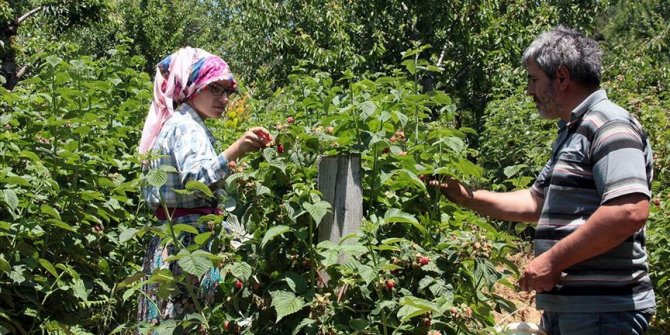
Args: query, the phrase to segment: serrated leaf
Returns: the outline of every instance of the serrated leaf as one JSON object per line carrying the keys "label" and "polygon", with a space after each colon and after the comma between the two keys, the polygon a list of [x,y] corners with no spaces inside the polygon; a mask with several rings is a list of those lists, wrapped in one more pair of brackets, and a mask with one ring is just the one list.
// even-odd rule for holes
{"label": "serrated leaf", "polygon": [[212,236],[212,233],[210,232],[206,232],[204,233],[203,233],[196,235],[194,239],[197,244],[202,245]]}
{"label": "serrated leaf", "polygon": [[167,172],[160,170],[153,169],[148,172],[146,176],[146,181],[151,185],[158,188],[164,185],[167,181]]}
{"label": "serrated leaf", "polygon": [[185,188],[185,189],[193,191],[198,191],[210,198],[214,197],[214,196],[210,188],[202,182],[191,180],[186,183]]}
{"label": "serrated leaf", "polygon": [[391,208],[385,213],[384,217],[384,221],[388,223],[392,222],[409,223],[418,223],[417,219],[411,214],[404,212],[397,208]]}
{"label": "serrated leaf", "polygon": [[80,299],[81,300],[86,301],[88,297],[88,295],[84,282],[80,279],[75,279],[71,287],[74,295],[74,296]]}
{"label": "serrated leaf", "polygon": [[315,221],[317,228],[323,218],[329,211],[331,207],[330,203],[322,200],[314,204],[307,203],[307,202],[303,203],[303,207],[310,215]]}
{"label": "serrated leaf", "polygon": [[287,272],[284,276],[284,280],[292,291],[296,293],[300,293],[307,289],[307,280],[301,275],[297,273],[293,272]]}
{"label": "serrated leaf", "polygon": [[364,319],[360,318],[356,319],[353,319],[349,321],[349,326],[353,329],[357,331],[362,331],[368,328],[370,324],[370,322]]}
{"label": "serrated leaf", "polygon": [[178,171],[174,166],[168,165],[161,165],[158,169],[167,173],[178,173]]}
{"label": "serrated leaf", "polygon": [[305,318],[298,324],[294,330],[293,329],[292,335],[303,334],[307,334],[310,332],[302,332],[302,329],[308,326],[314,325],[317,321],[309,318]]}
{"label": "serrated leaf", "polygon": [[139,230],[135,228],[129,228],[125,230],[119,235],[119,241],[120,243],[124,243],[131,239],[136,235]]}
{"label": "serrated leaf", "polygon": [[11,211],[15,211],[18,206],[19,202],[18,198],[14,190],[10,189],[7,189],[3,190],[3,197],[5,202],[9,207]]}
{"label": "serrated leaf", "polygon": [[173,227],[175,234],[178,235],[182,232],[185,232],[197,235],[199,232],[194,226],[187,224],[177,224],[173,226]]}
{"label": "serrated leaf", "polygon": [[427,234],[426,228],[411,214],[403,212],[399,209],[395,208],[392,208],[386,211],[384,218],[384,221],[388,223],[393,222],[404,223],[408,223],[413,226],[423,234]]}
{"label": "serrated leaf", "polygon": [[50,55],[51,56],[47,56],[46,59],[47,63],[51,65],[51,67],[55,68],[62,60],[62,59],[56,56]]}
{"label": "serrated leaf", "polygon": [[6,184],[12,184],[22,186],[30,186],[30,183],[24,178],[17,176],[10,176],[3,179]]}
{"label": "serrated leaf", "polygon": [[284,317],[295,313],[301,310],[305,305],[303,298],[299,296],[296,296],[293,292],[283,291],[275,291],[271,292],[272,300],[271,304],[275,309],[277,316],[276,322],[278,322]]}
{"label": "serrated leaf", "polygon": [[462,158],[458,162],[454,164],[457,169],[461,171],[464,175],[476,177],[481,177],[483,173],[483,169],[470,161],[464,158]]}
{"label": "serrated leaf", "polygon": [[249,279],[251,277],[253,269],[250,265],[244,262],[236,262],[226,267],[227,268],[233,276],[239,279],[241,279],[245,281]]}
{"label": "serrated leaf", "polygon": [[206,256],[206,252],[202,250],[197,250],[192,253],[185,249],[181,249],[178,255],[179,258],[177,262],[182,269],[186,272],[190,274],[194,275],[199,278],[209,271],[213,266],[212,261]]}
{"label": "serrated leaf", "polygon": [[402,321],[407,321],[413,317],[429,312],[436,314],[440,314],[440,308],[438,305],[427,300],[411,296],[401,298],[400,303],[401,307],[397,315]]}
{"label": "serrated leaf", "polygon": [[10,271],[11,270],[11,266],[4,257],[4,254],[0,254],[0,274],[2,274]]}
{"label": "serrated leaf", "polygon": [[75,228],[68,224],[60,220],[56,219],[48,219],[47,222],[52,224],[55,226],[68,231],[73,232],[77,232],[77,230]]}
{"label": "serrated leaf", "polygon": [[22,157],[28,158],[32,161],[35,162],[39,162],[40,160],[39,156],[35,153],[31,151],[24,150],[19,153],[19,155]]}
{"label": "serrated leaf", "polygon": [[50,206],[46,204],[42,204],[40,207],[41,212],[50,216],[54,218],[59,220],[61,219],[60,215],[57,210]]}
{"label": "serrated leaf", "polygon": [[462,139],[457,137],[451,136],[452,137],[447,137],[439,140],[436,144],[439,143],[444,143],[452,152],[457,153],[461,153],[465,148],[465,143]]}
{"label": "serrated leaf", "polygon": [[373,268],[369,266],[365,265],[360,265],[357,270],[362,279],[365,281],[366,285],[370,283],[376,278],[376,274]]}
{"label": "serrated leaf", "polygon": [[274,226],[267,230],[261,242],[261,248],[264,248],[267,243],[274,238],[287,232],[292,231],[292,228],[289,227],[284,225],[280,225],[278,226]]}
{"label": "serrated leaf", "polygon": [[401,64],[405,66],[406,68],[412,75],[416,73],[416,64],[414,60],[412,59],[408,59],[404,61]]}
{"label": "serrated leaf", "polygon": [[268,187],[264,185],[259,182],[257,182],[256,185],[256,195],[259,196],[266,194],[272,194],[272,191]]}
{"label": "serrated leaf", "polygon": [[52,263],[45,259],[40,258],[38,261],[43,268],[45,269],[52,275],[56,278],[58,278],[58,273]]}
{"label": "serrated leaf", "polygon": [[368,119],[369,117],[373,115],[377,108],[376,104],[374,102],[370,101],[365,101],[360,105],[361,113],[360,117],[364,120]]}

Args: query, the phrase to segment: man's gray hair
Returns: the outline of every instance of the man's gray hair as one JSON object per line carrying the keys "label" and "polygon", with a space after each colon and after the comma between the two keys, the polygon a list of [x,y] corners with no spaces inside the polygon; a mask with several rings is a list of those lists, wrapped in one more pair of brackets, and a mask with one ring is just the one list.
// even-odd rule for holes
{"label": "man's gray hair", "polygon": [[551,79],[555,78],[556,70],[562,65],[566,66],[572,79],[584,85],[590,86],[593,85],[599,86],[600,82],[602,67],[602,52],[598,44],[595,40],[586,37],[577,31],[561,25],[553,29],[538,36],[528,47],[523,54],[522,61],[523,65],[527,68],[529,60],[533,60],[544,73]]}

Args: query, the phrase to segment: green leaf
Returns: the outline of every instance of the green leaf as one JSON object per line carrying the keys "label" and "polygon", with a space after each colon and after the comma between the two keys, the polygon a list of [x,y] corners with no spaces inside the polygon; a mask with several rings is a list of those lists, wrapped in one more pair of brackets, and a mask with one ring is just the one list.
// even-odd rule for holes
{"label": "green leaf", "polygon": [[271,304],[275,309],[277,316],[276,322],[278,322],[284,317],[295,313],[301,310],[305,305],[303,298],[299,296],[296,296],[293,292],[283,291],[275,291],[270,293],[272,297],[272,302]]}
{"label": "green leaf", "polygon": [[360,318],[356,319],[353,319],[349,321],[349,326],[352,328],[357,331],[362,331],[368,328],[370,324],[370,322],[364,319]]}
{"label": "green leaf", "polygon": [[331,206],[328,202],[322,200],[314,204],[307,203],[307,202],[303,203],[303,206],[306,210],[316,222],[316,226],[317,228],[323,218],[330,210]]}
{"label": "green leaf", "polygon": [[306,279],[301,275],[295,272],[288,272],[284,274],[284,280],[292,291],[298,293],[304,292],[307,288],[308,283]]}
{"label": "green leaf", "polygon": [[275,237],[290,231],[293,229],[289,227],[284,225],[280,225],[278,226],[274,226],[267,230],[261,242],[261,248],[264,248],[267,243]]}
{"label": "green leaf", "polygon": [[167,181],[167,172],[160,170],[153,169],[148,172],[146,176],[146,181],[151,185],[158,188],[164,185]]}
{"label": "green leaf", "polygon": [[212,236],[212,233],[210,232],[206,232],[204,233],[203,233],[196,235],[194,239],[197,244],[202,245]]}
{"label": "green leaf", "polygon": [[174,166],[168,165],[161,165],[158,169],[167,173],[178,173],[178,171]]}
{"label": "green leaf", "polygon": [[395,222],[400,223],[408,223],[412,225],[425,234],[427,233],[425,228],[418,221],[412,214],[406,213],[396,208],[391,208],[385,213],[384,217],[384,221],[387,223]]}
{"label": "green leaf", "polygon": [[145,273],[141,271],[140,271],[126,278],[119,283],[119,287],[121,287],[121,288],[130,286],[133,283],[145,277]]}
{"label": "green leaf", "polygon": [[77,230],[75,228],[68,224],[60,220],[56,219],[48,219],[47,222],[52,224],[55,226],[68,231],[73,232],[77,232]]}
{"label": "green leaf", "polygon": [[15,211],[18,206],[19,202],[18,198],[14,190],[10,189],[6,189],[4,190],[3,191],[3,195],[5,203],[9,206],[10,211]]}
{"label": "green leaf", "polygon": [[182,232],[185,232],[197,235],[199,232],[194,226],[187,224],[177,224],[173,226],[173,227],[175,234],[178,235]]}
{"label": "green leaf", "polygon": [[408,296],[401,299],[400,302],[401,308],[398,313],[398,317],[403,321],[407,321],[413,317],[429,312],[436,314],[440,314],[440,308],[438,305],[427,300],[411,296]]}
{"label": "green leaf", "polygon": [[503,172],[507,178],[511,178],[524,168],[528,167],[527,166],[526,164],[516,164],[518,165],[513,165],[505,167],[503,171]]}
{"label": "green leaf", "polygon": [[364,281],[365,281],[366,285],[370,283],[376,278],[376,274],[374,269],[372,267],[365,265],[361,264],[357,269],[358,273]]}
{"label": "green leaf", "polygon": [[405,66],[405,67],[411,74],[415,74],[416,72],[416,64],[414,60],[412,59],[408,59],[404,61],[401,64]]}
{"label": "green leaf", "polygon": [[305,334],[309,334],[312,332],[302,332],[303,328],[311,326],[316,324],[317,321],[309,318],[305,318],[298,324],[294,330],[293,329],[292,335]]}
{"label": "green leaf", "polygon": [[29,186],[31,185],[29,181],[24,178],[16,176],[10,176],[5,178],[4,177],[4,182],[8,184],[12,184],[22,186]]}
{"label": "green leaf", "polygon": [[119,241],[120,243],[124,243],[128,241],[134,237],[139,231],[138,229],[134,228],[129,228],[125,230],[119,235]]}
{"label": "green leaf", "polygon": [[22,157],[29,158],[31,161],[36,162],[40,162],[40,160],[39,156],[35,153],[31,151],[24,150],[19,153],[19,155]]}
{"label": "green leaf", "polygon": [[208,186],[201,182],[192,180],[193,181],[188,181],[185,186],[187,190],[203,192],[201,193],[203,194],[209,198],[215,197],[214,196],[211,190]]}
{"label": "green leaf", "polygon": [[43,268],[44,268],[52,275],[56,278],[58,278],[58,273],[52,263],[45,259],[40,258],[38,261]]}
{"label": "green leaf", "polygon": [[465,149],[465,145],[464,141],[460,138],[451,136],[453,137],[447,137],[442,139],[435,143],[444,143],[449,149],[455,153],[460,153]]}
{"label": "green leaf", "polygon": [[377,108],[376,104],[374,102],[370,101],[365,101],[360,105],[361,113],[360,117],[364,120],[368,119],[369,117],[373,115]]}
{"label": "green leaf", "polygon": [[456,169],[457,168],[465,175],[476,177],[481,177],[483,173],[483,169],[470,161],[464,158],[463,158],[459,160],[459,162],[455,164]]}
{"label": "green leaf", "polygon": [[81,300],[86,301],[88,297],[88,295],[84,282],[80,279],[75,279],[71,287],[74,295],[74,296],[80,299]]}
{"label": "green leaf", "polygon": [[60,214],[59,214],[57,210],[50,206],[46,204],[44,204],[40,206],[40,208],[41,212],[50,216],[56,219],[61,220]]}
{"label": "green leaf", "polygon": [[186,272],[190,274],[194,275],[199,278],[209,271],[213,266],[212,261],[205,255],[208,253],[202,250],[197,250],[192,253],[186,249],[182,249],[177,256],[179,257],[177,262],[182,269]]}
{"label": "green leaf", "polygon": [[47,56],[46,59],[47,63],[51,65],[52,68],[54,68],[59,65],[61,61],[62,63],[62,59],[56,56],[50,55],[51,56]]}
{"label": "green leaf", "polygon": [[388,223],[391,222],[397,222],[406,223],[416,224],[420,223],[416,219],[412,214],[406,213],[397,208],[389,208],[384,215],[384,221]]}
{"label": "green leaf", "polygon": [[0,253],[0,274],[2,274],[10,271],[11,270],[11,266],[7,261],[4,256],[4,254]]}
{"label": "green leaf", "polygon": [[241,279],[245,281],[249,279],[251,277],[253,269],[250,265],[244,262],[236,262],[226,267],[235,278]]}

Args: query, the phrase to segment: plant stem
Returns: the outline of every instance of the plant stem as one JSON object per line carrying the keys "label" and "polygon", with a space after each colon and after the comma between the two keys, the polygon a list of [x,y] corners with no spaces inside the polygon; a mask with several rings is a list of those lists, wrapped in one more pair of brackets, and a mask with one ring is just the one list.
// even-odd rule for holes
{"label": "plant stem", "polygon": [[[417,68],[419,53],[415,54],[414,63],[415,70],[414,77],[414,93],[418,95],[418,68]],[[419,124],[418,109],[415,103],[414,105],[415,119],[415,144],[419,145],[418,144],[419,140]]]}

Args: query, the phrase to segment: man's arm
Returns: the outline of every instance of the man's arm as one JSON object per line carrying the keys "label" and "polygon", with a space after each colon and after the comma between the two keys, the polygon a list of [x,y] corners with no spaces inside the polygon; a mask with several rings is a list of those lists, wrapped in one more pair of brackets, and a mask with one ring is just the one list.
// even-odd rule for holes
{"label": "man's arm", "polygon": [[610,250],[619,245],[645,225],[648,215],[649,201],[647,195],[636,193],[615,198],[600,206],[580,228],[557,243],[549,250],[537,257],[526,266],[519,281],[520,288],[527,291],[534,290],[538,292],[549,291],[554,287],[560,278],[562,271],[572,266]]}
{"label": "man's arm", "polygon": [[501,220],[523,222],[538,222],[542,207],[543,199],[536,196],[528,189],[510,192],[494,192],[482,190],[472,191],[467,188],[455,179],[449,179],[440,184],[436,180],[429,183],[434,186],[439,186],[443,194],[455,203],[484,215]]}

